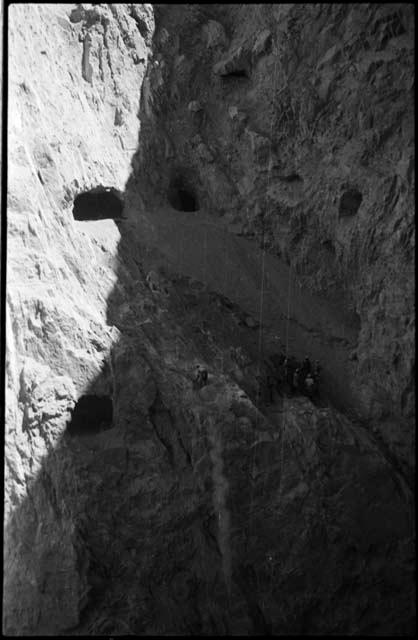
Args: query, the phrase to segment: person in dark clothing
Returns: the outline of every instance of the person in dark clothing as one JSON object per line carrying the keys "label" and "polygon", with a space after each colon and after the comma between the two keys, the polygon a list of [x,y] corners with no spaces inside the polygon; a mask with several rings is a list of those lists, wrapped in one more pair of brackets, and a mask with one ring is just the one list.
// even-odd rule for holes
{"label": "person in dark clothing", "polygon": [[265,388],[265,382],[262,375],[258,374],[256,377],[257,384],[256,391],[256,401],[255,403],[258,408],[260,408],[264,400]]}
{"label": "person in dark clothing", "polygon": [[274,389],[276,385],[276,379],[274,375],[270,373],[267,377],[267,395],[268,403],[272,405],[274,398]]}
{"label": "person in dark clothing", "polygon": [[286,376],[284,364],[284,360],[278,367],[276,371],[276,391],[280,394],[282,394],[286,380]]}
{"label": "person in dark clothing", "polygon": [[301,391],[301,383],[302,381],[301,376],[301,372],[300,368],[297,368],[294,373],[293,376],[293,380],[292,389],[294,393],[297,393]]}
{"label": "person in dark clothing", "polygon": [[288,386],[291,391],[293,387],[293,378],[294,368],[290,359],[291,358],[286,358],[284,362],[285,381]]}
{"label": "person in dark clothing", "polygon": [[315,397],[319,397],[320,386],[321,372],[322,368],[318,360],[316,360],[313,369],[313,374],[312,374],[314,381],[315,385],[314,386],[314,393]]}
{"label": "person in dark clothing", "polygon": [[306,378],[304,384],[307,396],[311,399],[314,397],[315,393],[315,382],[312,376],[312,374],[309,374]]}
{"label": "person in dark clothing", "polygon": [[316,360],[314,364],[313,370],[312,374],[313,373],[314,380],[319,381],[321,368],[320,364],[318,360]]}
{"label": "person in dark clothing", "polygon": [[273,366],[273,367],[277,369],[280,365],[282,365],[285,359],[286,358],[284,353],[280,351],[280,354],[276,353],[275,353],[270,356],[270,360]]}
{"label": "person in dark clothing", "polygon": [[208,373],[206,369],[201,365],[197,365],[196,370],[197,368],[195,382],[197,388],[201,388],[207,384],[208,378]]}
{"label": "person in dark clothing", "polygon": [[299,364],[293,355],[287,358],[287,363],[285,367],[286,371],[286,382],[290,393],[295,393],[294,379],[294,375],[299,366]]}
{"label": "person in dark clothing", "polygon": [[292,376],[296,370],[301,368],[300,362],[293,356],[291,356],[290,359],[291,364],[292,368]]}
{"label": "person in dark clothing", "polygon": [[311,374],[311,364],[309,359],[307,355],[302,362],[301,371],[302,378],[304,381],[306,377],[310,374]]}
{"label": "person in dark clothing", "polygon": [[279,394],[282,388],[285,381],[284,367],[283,364],[285,360],[285,356],[282,351],[281,354],[275,353],[270,356],[268,360],[268,364],[271,370],[271,373],[274,380],[273,385],[273,389],[275,388]]}
{"label": "person in dark clothing", "polygon": [[194,384],[195,388],[201,388],[201,381],[202,383],[201,376],[201,372],[200,365],[196,365],[196,369],[195,373]]}

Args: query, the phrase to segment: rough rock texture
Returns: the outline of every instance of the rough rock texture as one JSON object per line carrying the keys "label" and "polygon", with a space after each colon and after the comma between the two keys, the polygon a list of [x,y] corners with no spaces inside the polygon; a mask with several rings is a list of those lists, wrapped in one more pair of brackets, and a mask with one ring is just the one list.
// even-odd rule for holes
{"label": "rough rock texture", "polygon": [[[154,62],[148,69],[150,95],[144,96],[143,129],[139,153],[142,158],[141,188],[166,201],[172,175],[181,173],[215,223],[222,224],[231,232],[248,237],[289,265],[308,292],[320,295],[325,305],[336,304],[345,320],[336,326],[348,335],[347,353],[338,355],[332,376],[355,395],[357,410],[372,421],[393,453],[411,468],[414,406],[414,203],[414,153],[413,90],[414,23],[412,5],[287,4],[283,5],[227,5],[160,8]],[[332,342],[334,327],[326,328],[325,342]],[[311,320],[301,315],[295,320],[309,326]],[[189,106],[198,102],[201,108],[197,113]]]}
{"label": "rough rock texture", "polygon": [[[74,492],[70,455],[64,446],[60,457],[56,454],[73,404],[91,385],[97,393],[113,393],[98,380],[119,332],[107,323],[107,298],[117,282],[116,268],[119,233],[113,220],[80,223],[73,220],[72,208],[75,195],[101,185],[123,190],[130,171],[130,159],[137,142],[140,89],[149,49],[138,27],[138,19],[153,32],[152,12],[147,6],[130,9],[128,5],[85,7],[47,5],[13,5],[9,11],[8,215],[7,340],[7,373],[6,492],[5,603],[4,623],[6,631],[55,630],[54,624],[63,628],[76,625],[86,588],[84,568],[78,571],[76,545],[77,534],[70,495]],[[87,81],[83,70],[88,61],[91,78]],[[90,42],[87,59],[86,39]]]}
{"label": "rough rock texture", "polygon": [[[415,626],[412,466],[412,247],[413,159],[412,86],[413,24],[410,5],[157,5],[144,5],[85,5],[13,5],[10,10],[9,129],[5,577],[3,630],[9,634],[370,634],[412,635]],[[267,374],[267,358],[280,350],[321,359],[324,369],[320,402],[277,394],[269,408],[260,398],[259,376]],[[87,192],[97,208],[97,193],[123,196],[123,219],[73,219],[74,198]],[[196,363],[206,364],[210,383],[199,391],[191,380]],[[97,409],[101,397],[114,408],[110,426]],[[83,405],[84,434],[68,427]]]}

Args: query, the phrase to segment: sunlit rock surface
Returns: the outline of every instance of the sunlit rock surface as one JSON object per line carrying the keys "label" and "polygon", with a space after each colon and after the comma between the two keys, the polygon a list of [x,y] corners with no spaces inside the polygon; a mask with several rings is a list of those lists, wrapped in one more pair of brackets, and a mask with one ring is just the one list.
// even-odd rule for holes
{"label": "sunlit rock surface", "polygon": [[[138,27],[138,19],[153,28],[151,8],[139,6],[133,12],[128,5],[87,5],[81,10],[70,5],[13,5],[9,10],[8,215],[8,266],[7,281],[8,329],[6,464],[5,630],[9,632],[52,631],[76,625],[86,593],[85,568],[78,564],[76,548],[77,529],[68,490],[76,491],[68,450],[63,447],[63,457],[54,458],[75,401],[99,378],[119,331],[107,322],[107,298],[117,282],[117,248],[120,235],[114,220],[80,223],[73,219],[72,209],[75,196],[100,185],[123,190],[130,171],[130,160],[138,138],[140,89],[149,49]],[[89,80],[85,78],[86,38],[90,41],[88,58]],[[98,381],[98,393],[112,393]]]}
{"label": "sunlit rock surface", "polygon": [[[4,600],[3,629],[7,634],[142,635],[380,634],[411,635],[415,630],[413,470],[413,119],[413,19],[410,5],[13,5],[9,10],[8,223]],[[266,377],[269,358],[280,351],[321,360],[323,371],[319,401],[276,391],[269,406],[257,381]],[[199,390],[192,379],[199,362],[209,370],[208,385]]]}

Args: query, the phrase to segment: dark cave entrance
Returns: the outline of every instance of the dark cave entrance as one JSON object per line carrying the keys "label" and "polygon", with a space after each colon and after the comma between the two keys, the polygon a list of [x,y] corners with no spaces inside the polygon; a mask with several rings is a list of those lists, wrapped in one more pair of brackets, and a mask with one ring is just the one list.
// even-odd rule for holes
{"label": "dark cave entrance", "polygon": [[246,69],[242,68],[243,69],[236,69],[222,73],[221,76],[223,79],[234,78],[241,78],[248,79],[249,75],[248,76],[248,72]]}
{"label": "dark cave entrance", "polygon": [[121,219],[124,207],[123,200],[119,192],[115,188],[98,187],[87,192],[77,195],[74,201],[73,214],[75,220],[85,221],[90,220],[113,219]]}
{"label": "dark cave entrance", "polygon": [[197,196],[193,188],[181,177],[175,177],[170,182],[168,192],[168,201],[173,208],[179,211],[190,212],[194,212],[199,210],[199,205]]}
{"label": "dark cave entrance", "polygon": [[351,188],[344,192],[341,197],[340,201],[339,210],[339,217],[348,217],[352,216],[356,214],[361,204],[363,198],[361,193],[355,188]]}
{"label": "dark cave entrance", "polygon": [[67,431],[70,436],[90,436],[112,428],[113,414],[113,406],[112,399],[108,396],[85,395],[80,398],[72,411],[71,421],[67,423]]}

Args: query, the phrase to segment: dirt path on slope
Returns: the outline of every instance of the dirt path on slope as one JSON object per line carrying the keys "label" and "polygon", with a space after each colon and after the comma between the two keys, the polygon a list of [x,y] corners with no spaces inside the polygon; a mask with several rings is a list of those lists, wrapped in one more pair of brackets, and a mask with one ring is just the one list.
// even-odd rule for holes
{"label": "dirt path on slope", "polygon": [[338,309],[324,300],[312,295],[301,287],[293,271],[279,258],[265,254],[263,308],[261,316],[262,253],[255,243],[231,234],[212,218],[201,213],[184,213],[168,208],[159,208],[142,215],[137,226],[139,241],[145,249],[142,258],[146,269],[161,267],[203,281],[209,288],[226,296],[238,304],[257,321],[262,320],[264,353],[265,357],[274,351],[272,337],[279,335],[282,343],[288,347],[288,353],[301,359],[307,354],[312,360],[319,359],[323,365],[323,385],[326,395],[333,404],[340,408],[354,408],[358,404],[349,383],[349,353],[356,347],[357,333],[344,309]]}

